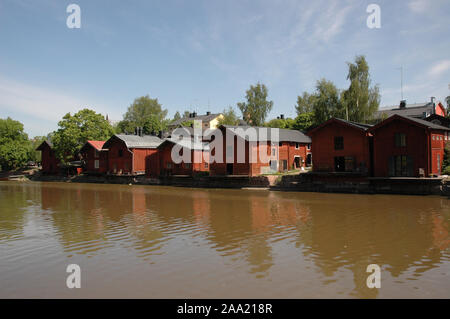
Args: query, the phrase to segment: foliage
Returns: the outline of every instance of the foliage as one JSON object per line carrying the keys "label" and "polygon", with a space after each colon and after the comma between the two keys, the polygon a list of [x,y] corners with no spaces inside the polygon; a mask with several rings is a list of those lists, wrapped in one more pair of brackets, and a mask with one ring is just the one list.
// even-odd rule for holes
{"label": "foliage", "polygon": [[52,139],[56,155],[62,162],[70,161],[78,152],[81,146],[88,140],[106,140],[114,134],[113,128],[107,120],[101,115],[92,110],[84,109],[72,115],[68,112],[58,124],[59,128],[54,134]]}
{"label": "foliage", "polygon": [[316,90],[314,100],[313,115],[314,113],[314,124],[319,124],[328,120],[333,117],[344,117],[342,105],[340,101],[339,95],[339,91],[336,87],[332,82],[325,79],[322,79],[316,82]]}
{"label": "foliage", "polygon": [[295,121],[294,119],[290,118],[283,119],[277,118],[278,119],[273,119],[268,122],[266,122],[264,126],[274,128],[288,129],[292,129],[294,127]]}
{"label": "foliage", "polygon": [[29,160],[29,151],[31,147],[28,137],[23,128],[23,124],[8,117],[7,119],[0,119],[0,167],[4,170],[14,169],[24,165]]}
{"label": "foliage", "polygon": [[223,118],[219,118],[218,121],[218,125],[230,125],[234,126],[239,125],[239,119],[233,107],[229,106],[228,109],[224,109],[222,113],[223,114]]}
{"label": "foliage", "polygon": [[273,106],[273,101],[267,101],[268,91],[267,87],[263,84],[257,83],[255,86],[251,85],[249,90],[246,91],[246,98],[247,102],[241,102],[237,103],[238,108],[241,110],[244,120],[248,123],[253,126],[260,126],[264,124],[265,119],[267,115],[271,110]]}
{"label": "foliage", "polygon": [[314,124],[314,114],[313,112],[309,112],[307,113],[302,113],[297,116],[294,121],[293,129],[299,130],[304,132],[310,129]]}
{"label": "foliage", "polygon": [[446,143],[444,150],[444,154],[442,166],[443,170],[442,169],[442,174],[446,175],[450,175],[450,143]]}
{"label": "foliage", "polygon": [[185,122],[184,120],[181,124],[181,126],[186,127],[193,127],[194,121],[192,120],[186,120]]}
{"label": "foliage", "polygon": [[304,113],[308,113],[313,112],[314,108],[315,100],[316,96],[314,94],[310,94],[306,92],[303,92],[302,96],[298,96],[297,99],[297,103],[295,107],[297,112],[297,115]]}
{"label": "foliage", "polygon": [[167,120],[165,120],[168,111],[162,108],[161,104],[159,104],[157,99],[153,99],[148,95],[146,95],[135,99],[132,104],[128,107],[127,111],[124,115],[123,120],[119,123],[117,128],[119,133],[133,133],[136,127],[144,127],[144,134],[150,134],[152,130],[157,131],[164,129],[167,125]]}
{"label": "foliage", "polygon": [[348,72],[347,79],[350,80],[350,87],[342,93],[342,103],[346,111],[345,118],[346,118],[352,121],[361,122],[365,122],[373,117],[373,116],[378,109],[380,102],[380,94],[378,85],[371,87],[371,82],[368,64],[364,56],[357,56],[354,63],[348,62]]}
{"label": "foliage", "polygon": [[41,151],[37,151],[36,148],[45,140],[47,140],[47,137],[43,136],[37,136],[30,140],[30,146],[28,152],[28,160],[31,161],[37,162],[41,162]]}
{"label": "foliage", "polygon": [[171,121],[175,121],[181,119],[181,116],[179,112],[177,111],[174,115],[173,120]]}
{"label": "foliage", "polygon": [[446,110],[447,114],[447,117],[450,117],[450,96],[447,96],[445,99],[447,106]]}

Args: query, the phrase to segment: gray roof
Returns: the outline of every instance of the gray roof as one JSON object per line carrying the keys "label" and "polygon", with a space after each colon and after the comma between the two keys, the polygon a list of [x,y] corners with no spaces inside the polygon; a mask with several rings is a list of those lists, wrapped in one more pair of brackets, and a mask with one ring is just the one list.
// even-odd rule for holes
{"label": "gray roof", "polygon": [[433,129],[436,129],[449,131],[450,129],[446,127],[436,124],[435,123],[420,119],[408,116],[405,116],[397,114],[397,116],[410,120],[411,120],[417,123]]}
{"label": "gray roof", "polygon": [[366,130],[373,126],[374,125],[368,124],[355,122],[342,119],[338,118],[334,118],[340,121],[350,125],[356,127],[365,131]]}
{"label": "gray roof", "polygon": [[113,138],[117,138],[121,140],[126,144],[127,148],[157,148],[162,142],[162,141],[159,137],[150,135],[142,135],[144,136],[135,135],[117,134],[112,137],[104,144],[103,148],[108,148],[111,142],[110,142]]}
{"label": "gray roof", "polygon": [[167,138],[160,144],[162,145],[165,143],[170,143],[177,144],[183,147],[184,148],[195,150],[200,150],[209,151],[209,144],[210,143],[197,141],[193,139],[185,138],[178,139],[176,138]]}
{"label": "gray roof", "polygon": [[[263,127],[241,126],[237,126],[223,125],[223,127],[229,130],[237,129],[236,131],[232,131],[237,135],[247,140],[251,141],[270,141],[271,139],[270,134],[274,128]],[[278,141],[283,142],[311,143],[311,138],[302,132],[298,130],[282,129],[275,129],[278,130]],[[251,128],[256,130],[256,140],[254,138],[250,138],[245,132],[246,130]]]}
{"label": "gray roof", "polygon": [[[430,102],[425,102],[423,103],[407,104],[403,109],[398,106],[392,106],[380,109],[376,112],[375,117],[380,118],[384,113],[388,117],[393,116],[391,115],[397,114],[405,116],[420,118],[424,118],[429,115],[433,114],[435,111],[435,105]],[[424,112],[427,114],[424,116]]]}
{"label": "gray roof", "polygon": [[184,122],[196,120],[199,120],[208,122],[214,119],[223,113],[213,113],[215,114],[203,115],[199,115],[195,117],[184,117],[174,121],[169,124],[171,126],[178,126],[182,124]]}

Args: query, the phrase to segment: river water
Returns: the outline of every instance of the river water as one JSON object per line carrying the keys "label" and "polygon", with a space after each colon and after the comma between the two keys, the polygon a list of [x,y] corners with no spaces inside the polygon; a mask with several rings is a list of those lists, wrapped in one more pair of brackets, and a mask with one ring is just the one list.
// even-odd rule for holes
{"label": "river water", "polygon": [[[305,193],[258,190],[193,189],[170,187],[61,183],[36,183],[0,182],[0,298],[313,298],[450,298],[450,204],[448,198],[435,196],[407,196]],[[81,288],[68,289],[66,285],[68,264],[78,264],[81,270]],[[381,287],[369,289],[366,284],[369,264],[379,264]]]}

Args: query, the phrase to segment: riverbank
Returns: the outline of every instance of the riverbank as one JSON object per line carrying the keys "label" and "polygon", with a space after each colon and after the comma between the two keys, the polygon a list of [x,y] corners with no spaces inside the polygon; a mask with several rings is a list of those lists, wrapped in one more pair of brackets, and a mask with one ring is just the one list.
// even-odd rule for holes
{"label": "riverbank", "polygon": [[289,191],[335,193],[382,194],[425,195],[435,195],[450,196],[450,178],[410,178],[404,177],[380,178],[366,177],[358,174],[320,173],[310,172],[306,173],[282,175],[269,175],[252,177],[246,176],[170,176],[158,178],[149,178],[145,176],[96,176],[88,175],[66,176],[44,175],[39,172],[34,173],[18,180],[53,182],[88,183],[148,185],[158,185],[199,188],[230,188],[234,189],[253,188],[266,189],[276,191]]}

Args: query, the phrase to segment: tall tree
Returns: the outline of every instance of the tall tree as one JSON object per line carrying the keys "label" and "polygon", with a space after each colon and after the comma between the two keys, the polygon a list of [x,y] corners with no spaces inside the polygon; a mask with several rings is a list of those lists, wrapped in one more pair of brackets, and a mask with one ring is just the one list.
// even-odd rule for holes
{"label": "tall tree", "polygon": [[304,113],[308,113],[312,112],[314,108],[315,98],[316,97],[314,94],[310,94],[306,92],[303,92],[302,96],[298,96],[297,99],[297,103],[295,107],[297,112],[297,115]]}
{"label": "tall tree", "polygon": [[450,96],[447,96],[445,99],[447,106],[447,111],[446,109],[447,113],[447,117],[450,117]]}
{"label": "tall tree", "polygon": [[219,118],[218,123],[220,125],[239,125],[239,119],[233,107],[229,106],[228,109],[224,109],[222,113],[223,114],[223,118]]}
{"label": "tall tree", "polygon": [[107,121],[103,116],[90,109],[84,109],[72,115],[68,112],[58,124],[59,128],[53,135],[52,140],[56,155],[62,162],[66,162],[72,159],[78,152],[81,146],[88,140],[106,140],[114,134],[114,131],[108,120]]}
{"label": "tall tree", "polygon": [[322,79],[316,82],[316,91],[314,95],[314,104],[313,111],[314,123],[318,124],[328,120],[332,117],[343,117],[343,108],[341,102],[340,103],[339,91],[336,87],[332,82],[325,79]]}
{"label": "tall tree", "polygon": [[350,87],[342,93],[342,103],[346,112],[346,119],[359,122],[364,122],[370,120],[378,109],[380,101],[379,89],[377,85],[371,88],[371,82],[368,63],[363,55],[359,56],[356,56],[354,63],[348,62],[348,72],[347,79],[350,80]]}
{"label": "tall tree", "polygon": [[14,169],[24,165],[29,158],[29,151],[31,147],[30,142],[27,135],[24,131],[23,124],[8,117],[7,119],[0,119],[0,165],[2,170]]}
{"label": "tall tree", "polygon": [[181,119],[181,116],[179,112],[177,110],[175,114],[174,113],[173,121],[175,121]]}
{"label": "tall tree", "polygon": [[[146,95],[135,99],[132,104],[128,107],[127,111],[124,115],[123,120],[118,126],[118,130],[122,132],[133,132],[136,127],[144,127],[147,122],[147,127],[149,127],[148,123],[149,121],[154,122],[155,120],[159,122],[159,126],[165,126],[165,119],[167,115],[167,110],[162,108],[161,104],[159,104],[157,99],[153,99],[148,95]],[[145,134],[151,133],[144,129]]]}
{"label": "tall tree", "polygon": [[241,110],[244,120],[248,123],[253,126],[260,126],[264,124],[266,116],[271,110],[273,106],[273,101],[267,101],[268,91],[267,87],[263,84],[257,83],[255,86],[251,85],[249,90],[246,91],[246,96],[247,102],[241,102],[237,103],[238,108]]}

